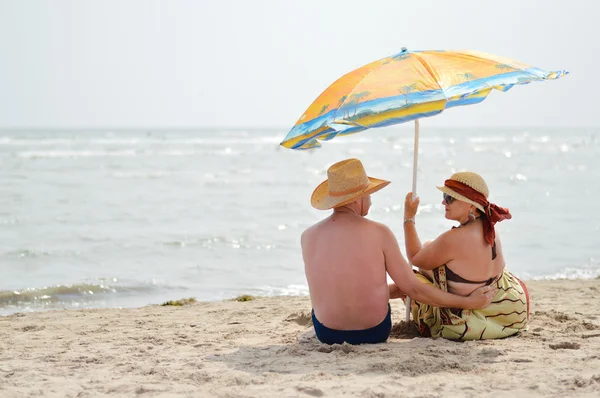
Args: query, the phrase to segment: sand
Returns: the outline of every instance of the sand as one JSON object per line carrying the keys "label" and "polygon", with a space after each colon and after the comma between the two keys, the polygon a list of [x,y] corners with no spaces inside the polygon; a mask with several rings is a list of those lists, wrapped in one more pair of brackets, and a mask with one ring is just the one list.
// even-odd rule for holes
{"label": "sand", "polygon": [[415,337],[414,331],[402,324],[404,308],[400,300],[392,300],[394,328],[393,336],[387,343],[375,345],[323,345],[318,342],[310,324],[310,303],[308,297],[284,297],[262,298],[246,302],[202,302],[179,307],[158,305],[135,309],[71,310],[18,314],[0,318],[0,397],[46,396],[67,397],[119,396],[170,397],[214,396],[219,397],[322,397],[349,396],[366,397],[509,396],[600,396],[600,280],[557,280],[528,282],[532,298],[532,316],[529,331],[507,339],[460,343],[445,340]]}

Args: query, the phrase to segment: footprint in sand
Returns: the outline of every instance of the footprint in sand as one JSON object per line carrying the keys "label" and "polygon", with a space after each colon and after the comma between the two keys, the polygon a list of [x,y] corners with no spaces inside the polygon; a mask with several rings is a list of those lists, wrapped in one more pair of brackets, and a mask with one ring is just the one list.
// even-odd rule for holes
{"label": "footprint in sand", "polygon": [[325,353],[340,352],[344,354],[348,354],[352,352],[357,352],[357,348],[354,346],[345,342],[342,344],[331,344],[333,345],[322,344],[315,347],[317,352]]}
{"label": "footprint in sand", "polygon": [[582,322],[582,327],[587,330],[600,330],[600,325],[598,325],[585,321]]}
{"label": "footprint in sand", "polygon": [[494,358],[495,357],[504,355],[505,354],[501,351],[497,349],[491,348],[484,348],[478,353],[482,356],[486,357],[490,357]]}
{"label": "footprint in sand", "polygon": [[586,379],[579,376],[576,377],[571,380],[572,384],[576,387],[583,388],[581,387],[586,387],[600,383],[600,375],[595,375],[597,376],[593,376],[589,379]]}
{"label": "footprint in sand", "polygon": [[316,333],[315,332],[313,328],[307,330],[298,337],[298,342],[301,343],[312,343],[316,341],[317,341]]}
{"label": "footprint in sand", "polygon": [[579,349],[581,348],[580,344],[572,342],[561,342],[563,343],[554,344],[550,344],[549,347],[554,350],[561,349]]}
{"label": "footprint in sand", "polygon": [[297,391],[305,393],[305,394],[317,397],[320,397],[324,395],[323,391],[317,388],[309,387],[305,387],[299,386],[295,388]]}
{"label": "footprint in sand", "polygon": [[310,312],[296,312],[298,313],[293,313],[288,316],[285,320],[288,322],[294,322],[301,326],[306,326],[310,324],[312,324],[312,320]]}
{"label": "footprint in sand", "polygon": [[564,313],[558,312],[554,312],[556,313],[550,315],[556,320],[560,322],[564,322],[572,320],[574,320],[576,319]]}
{"label": "footprint in sand", "polygon": [[21,331],[25,332],[34,331],[40,331],[45,329],[45,326],[33,325],[28,325],[21,328]]}
{"label": "footprint in sand", "polygon": [[533,362],[533,360],[525,358],[516,358],[512,359],[512,362],[521,363],[529,363]]}

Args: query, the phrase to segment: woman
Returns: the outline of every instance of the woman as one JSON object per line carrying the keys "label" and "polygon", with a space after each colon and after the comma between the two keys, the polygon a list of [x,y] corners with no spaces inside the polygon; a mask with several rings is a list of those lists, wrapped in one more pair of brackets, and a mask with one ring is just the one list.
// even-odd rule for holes
{"label": "woman", "polygon": [[446,218],[460,223],[431,242],[422,245],[416,230],[415,218],[419,202],[418,198],[413,202],[411,193],[406,196],[404,225],[406,250],[410,263],[418,267],[420,272],[417,276],[423,283],[427,283],[446,291],[460,295],[469,295],[473,290],[486,285],[495,285],[499,290],[490,305],[483,310],[465,310],[437,307],[414,301],[411,308],[413,318],[423,336],[440,337],[457,340],[489,339],[506,337],[526,329],[529,316],[529,297],[525,285],[510,272],[506,271],[501,242],[494,229],[494,223],[512,218],[508,210],[487,201],[489,190],[482,176],[471,172],[460,172],[454,174],[439,188],[442,192]]}

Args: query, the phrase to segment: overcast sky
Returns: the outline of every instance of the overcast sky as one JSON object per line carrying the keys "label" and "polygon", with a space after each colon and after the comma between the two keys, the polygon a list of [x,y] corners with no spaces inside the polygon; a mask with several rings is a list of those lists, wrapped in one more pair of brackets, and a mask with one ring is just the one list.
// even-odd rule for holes
{"label": "overcast sky", "polygon": [[549,70],[566,69],[572,73],[559,80],[517,87],[506,93],[494,92],[481,104],[453,109],[423,122],[432,126],[600,126],[600,54],[600,2],[594,0],[550,1],[411,1],[237,0],[188,1],[166,0],[56,0],[50,1],[0,0],[0,128],[155,127],[267,127],[290,128],[314,99],[337,78],[356,67],[398,52],[403,45],[411,49],[468,49],[494,53]]}

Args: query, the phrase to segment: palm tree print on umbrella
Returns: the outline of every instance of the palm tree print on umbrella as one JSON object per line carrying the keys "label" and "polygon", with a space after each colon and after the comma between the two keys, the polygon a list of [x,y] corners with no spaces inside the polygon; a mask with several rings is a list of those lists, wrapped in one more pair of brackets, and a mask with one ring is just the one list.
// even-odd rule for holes
{"label": "palm tree print on umbrella", "polygon": [[[356,94],[353,94],[351,98],[352,99],[351,104],[355,105],[354,106],[354,112],[352,116],[353,117],[355,117],[357,113],[358,103],[359,105],[360,100],[369,95],[371,93],[368,91],[364,91]],[[348,112],[348,116],[350,116],[349,114]]]}
{"label": "palm tree print on umbrella", "polygon": [[338,102],[338,108],[343,111],[342,119],[350,119],[356,116],[357,112],[358,105],[362,99],[371,93],[368,91],[363,91],[363,92],[352,94],[349,99],[347,95],[342,96]]}
{"label": "palm tree print on umbrella", "polygon": [[[339,100],[337,106],[338,109],[341,109],[341,107],[347,98],[347,95],[343,95]],[[343,117],[345,117],[345,110],[344,113]]]}
{"label": "palm tree print on umbrella", "polygon": [[327,105],[324,105],[321,109],[318,114],[319,116],[323,114],[329,107],[329,104],[325,104]]}
{"label": "palm tree print on umbrella", "polygon": [[408,94],[412,92],[416,91],[417,85],[416,83],[410,85],[404,86],[398,90],[400,94],[404,94],[405,96],[405,104],[406,106],[409,105]]}
{"label": "palm tree print on umbrella", "polygon": [[514,70],[514,68],[510,65],[501,63],[499,64],[494,65],[495,68],[502,70],[510,70],[508,69]]}
{"label": "palm tree print on umbrella", "polygon": [[474,80],[478,77],[477,76],[471,73],[461,73],[456,76],[459,78],[464,82]]}

